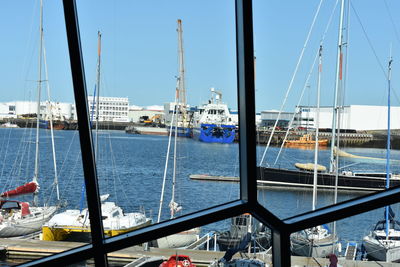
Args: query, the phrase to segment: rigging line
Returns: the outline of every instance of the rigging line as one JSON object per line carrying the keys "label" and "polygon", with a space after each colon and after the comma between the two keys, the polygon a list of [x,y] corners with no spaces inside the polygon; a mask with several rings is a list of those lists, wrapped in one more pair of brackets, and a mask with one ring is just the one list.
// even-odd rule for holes
{"label": "rigging line", "polygon": [[[306,87],[307,88],[309,80],[313,72],[313,70],[315,66],[316,61],[318,57],[319,52],[319,48],[318,51],[314,59],[313,63],[306,80],[301,93],[299,100],[298,99],[297,107],[299,106],[303,98],[305,91]],[[283,149],[285,143],[287,139],[287,137],[294,121],[294,119],[296,116],[296,112],[294,112],[289,124],[283,141],[276,157],[275,161],[273,165],[274,166],[276,165],[279,158]]]}
{"label": "rigging line", "polygon": [[74,142],[76,136],[78,132],[79,131],[74,131],[74,133],[71,140],[68,148],[63,161],[59,170],[59,175],[60,177],[63,172],[67,159],[72,147],[72,145]]}
{"label": "rigging line", "polygon": [[[347,12],[345,27],[346,31],[345,40],[343,44],[344,48],[345,48],[344,59],[344,71],[342,89],[339,105],[340,105],[344,106],[346,93],[348,72],[349,45],[349,41],[350,17],[349,7],[351,3],[351,0],[347,1],[347,7],[345,11]],[[340,125],[341,121],[339,121]]]}
{"label": "rigging line", "polygon": [[356,11],[354,6],[352,2],[351,4],[352,10],[353,10],[360,25],[366,38],[369,45],[380,67],[386,79],[387,79],[387,74],[384,67],[383,66],[377,54],[367,33],[366,30],[363,25],[359,16],[358,15],[357,11]]}
{"label": "rigging line", "polygon": [[293,83],[298,71],[301,62],[306,48],[309,40],[317,18],[318,17],[323,0],[320,0],[318,7],[313,19],[310,29],[308,33],[302,49],[299,57],[293,74],[287,90],[286,93],[285,97],[280,109],[276,120],[268,140],[267,146],[266,146],[259,165],[261,166],[263,161],[264,161],[265,156],[268,149],[277,125],[279,121],[280,117],[281,114],[284,108],[289,94],[292,88]]}
{"label": "rigging line", "polygon": [[386,0],[384,0],[385,7],[387,12],[388,12],[389,17],[393,27],[397,41],[400,43],[400,39],[399,35],[400,37],[398,30],[397,32],[397,28],[392,16]]}
{"label": "rigging line", "polygon": [[[120,185],[123,185],[123,183],[121,179],[120,180],[120,175],[117,175],[116,172],[117,167],[115,154],[113,148],[111,140],[111,135],[109,139],[110,151],[112,163],[113,168],[112,169],[113,175],[114,193],[117,199],[118,200],[117,187],[116,180],[118,180]],[[127,203],[129,203],[129,199],[127,195],[126,190],[122,190],[122,192],[124,196]]]}
{"label": "rigging line", "polygon": [[[160,201],[158,215],[157,222],[160,222],[161,218],[161,214],[163,202],[165,186],[166,182],[167,171],[168,167],[169,157],[171,145],[172,135],[172,131],[177,109],[176,107],[178,99],[178,93],[177,91],[175,96],[174,103],[174,109],[172,115],[170,128],[168,142],[166,158],[164,170],[162,186]],[[179,85],[178,82],[180,81],[177,81],[177,89]]]}
{"label": "rigging line", "polygon": [[[3,141],[2,148],[4,147],[6,152],[2,151],[2,155],[4,155],[4,158],[1,171],[0,178],[3,178],[4,171],[6,163],[7,156],[8,154],[8,150],[10,146],[11,129],[10,128],[9,132],[7,144],[6,147],[4,144],[5,140]],[[4,186],[2,191],[5,191],[5,184],[4,182]],[[7,135],[4,135],[4,139],[6,136]]]}
{"label": "rigging line", "polygon": [[52,154],[54,173],[54,185],[56,188],[57,200],[59,201],[60,200],[60,196],[58,184],[58,173],[56,161],[56,151],[54,139],[53,118],[53,117],[50,92],[50,86],[48,76],[48,70],[46,52],[45,45],[45,41],[43,37],[43,51],[44,67],[46,80],[48,99],[49,103],[50,129],[51,138],[52,150]]}
{"label": "rigging line", "polygon": [[[314,67],[316,62],[318,58],[319,52],[320,47],[318,47],[317,52],[316,54],[313,62],[308,75],[304,84],[304,86],[302,90],[301,95],[297,104],[297,106],[299,106],[303,97],[306,88],[309,80],[313,72]],[[339,0],[336,0],[336,2],[332,11],[326,27],[324,32],[321,38],[320,45],[321,46],[322,46],[333,19],[334,14],[337,7],[338,3]],[[285,143],[290,129],[294,121],[296,114],[294,113],[290,122],[283,141],[281,145],[280,149],[276,157],[275,161],[273,165],[275,166],[276,165],[281,153],[283,149],[284,143]]]}

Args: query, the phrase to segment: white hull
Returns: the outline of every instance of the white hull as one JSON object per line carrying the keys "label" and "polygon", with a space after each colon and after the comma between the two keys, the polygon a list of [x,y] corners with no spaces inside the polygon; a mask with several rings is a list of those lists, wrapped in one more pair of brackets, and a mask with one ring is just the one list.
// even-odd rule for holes
{"label": "white hull", "polygon": [[[55,205],[50,207],[30,207],[31,214],[22,218],[16,218],[4,219],[0,224],[0,237],[2,238],[9,237],[13,237],[26,235],[40,231],[44,223],[45,223],[53,216],[56,211]],[[36,216],[33,214],[37,214]]]}
{"label": "white hull", "polygon": [[[69,234],[73,232],[82,233],[86,233],[91,232],[88,208],[82,211],[78,210],[67,210],[52,217],[50,221],[43,226],[43,240],[52,241],[58,241],[65,240]],[[105,235],[110,236],[114,236],[123,233],[141,228],[151,224],[151,219],[147,218],[144,213],[134,212],[125,214],[122,209],[113,202],[102,202],[101,206],[103,219],[103,226]],[[108,195],[104,196],[108,198]]]}
{"label": "white hull", "polygon": [[304,234],[296,233],[291,235],[291,239],[292,253],[299,256],[325,258],[331,254],[341,250],[340,245],[337,238],[330,234],[325,235],[320,238],[314,236],[314,238],[307,238]]}
{"label": "white hull", "polygon": [[175,234],[165,237],[158,239],[157,238],[157,242],[158,248],[182,248],[187,246],[193,243],[199,239],[199,230],[200,229],[196,228],[191,230]]}
{"label": "white hull", "polygon": [[390,245],[386,246],[386,245],[373,238],[370,236],[366,236],[364,239],[364,244],[368,257],[372,258],[379,261],[383,261],[390,262],[399,261],[400,259],[400,246],[394,246],[394,242]]}

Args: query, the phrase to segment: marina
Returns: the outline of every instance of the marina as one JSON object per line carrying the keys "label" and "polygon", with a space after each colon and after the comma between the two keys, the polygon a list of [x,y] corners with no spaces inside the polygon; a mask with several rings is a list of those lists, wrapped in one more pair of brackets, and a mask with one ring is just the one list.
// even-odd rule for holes
{"label": "marina", "polygon": [[[112,151],[125,160],[116,162],[115,168],[105,168],[110,162],[109,158],[99,157],[100,188],[105,192],[121,192],[131,189],[130,198],[120,198],[123,194],[110,194],[110,201],[118,200],[118,204],[126,212],[130,212],[140,209],[146,211],[146,215],[156,220],[155,211],[158,209],[165,157],[152,155],[164,155],[168,144],[168,136],[126,134],[124,131],[101,131],[99,133],[99,153],[106,154]],[[238,150],[237,144],[216,144],[200,142],[189,138],[179,138],[179,149],[177,165],[177,189],[175,197],[180,200],[180,204],[184,209],[177,214],[185,214],[235,199],[239,191],[238,178],[238,170],[233,163],[237,162]],[[58,161],[64,162],[59,179],[59,183],[61,195],[69,205],[62,209],[71,209],[80,205],[80,190],[82,179],[80,175],[74,174],[79,168],[79,146],[76,131],[55,131],[55,142]],[[274,212],[286,217],[309,210],[306,199],[311,198],[311,191],[305,187],[293,187],[283,184],[268,185],[260,181],[259,194],[259,201]],[[368,230],[373,223],[371,221],[381,218],[382,211],[371,215],[366,214],[345,222],[338,222],[338,234],[344,248],[348,240],[358,240],[360,245],[362,237]],[[312,150],[288,148],[279,166],[295,171],[294,163],[301,158],[311,158],[313,154]],[[10,142],[17,142],[25,134],[26,128],[5,128],[0,130],[0,139],[8,138],[10,131],[14,131]],[[349,148],[345,150],[353,153],[375,157],[381,157],[383,150],[378,149]],[[338,197],[341,201],[369,193],[364,190],[341,190]],[[221,232],[230,228],[222,221],[214,225],[204,226],[200,234],[216,231]],[[129,173],[125,178],[121,177],[124,188],[120,186],[110,191],[109,189],[115,187],[115,182],[104,178],[116,171],[118,175]],[[329,205],[332,189],[327,187],[320,193],[319,206]],[[44,188],[52,182],[48,179],[50,172],[51,166],[44,165],[45,174],[42,178]],[[41,129],[41,134],[44,144],[49,144],[50,139],[49,130]],[[328,150],[321,150],[321,164],[326,164]],[[373,166],[369,163],[359,163],[356,168],[367,170]],[[164,206],[161,220],[167,220],[169,216],[169,208]],[[278,149],[273,146],[267,160],[271,162]],[[218,197],[223,192],[230,192],[231,199],[223,199]],[[383,171],[382,164],[377,162],[373,169]],[[351,226],[355,223],[361,225],[354,231]],[[165,194],[167,199],[171,197],[171,192],[167,190]],[[191,194],[182,194],[182,190],[190,190]],[[394,158],[400,155],[398,151],[394,149]],[[259,146],[259,156],[265,147]],[[281,206],[282,199],[286,201],[286,207]],[[197,173],[208,173],[208,175],[194,175]],[[112,142],[112,147],[107,146],[108,142]],[[392,171],[398,172],[396,165]],[[46,194],[41,189],[38,194]],[[395,204],[394,211],[399,210]],[[356,220],[348,225],[348,221]],[[325,188],[323,183],[319,188]],[[30,200],[25,195],[24,200]],[[45,248],[47,243],[41,243]],[[1,241],[6,243],[8,238]],[[4,153],[2,160],[6,160]],[[7,179],[4,175],[1,179]],[[28,256],[32,252],[26,252]],[[191,197],[194,193],[196,198]]]}
{"label": "marina", "polygon": [[[169,256],[178,253],[188,255],[196,266],[202,266],[207,267],[214,261],[223,257],[225,252],[209,250],[211,251],[184,249],[161,249],[157,248],[145,249],[141,246],[135,246],[107,254],[110,262],[117,266],[127,266],[131,263],[136,262],[141,259],[155,257],[165,261]],[[58,253],[85,245],[88,243],[74,242],[51,241],[51,246],[49,246],[49,241],[34,240],[0,239],[0,243],[1,253],[17,263],[22,263],[26,260],[30,260]],[[330,262],[328,258],[319,258],[291,256],[293,265],[304,266],[328,266]],[[380,262],[356,261],[343,258],[339,258],[338,263],[343,266],[358,267],[373,267],[377,266],[386,267],[392,267],[394,263]],[[269,266],[272,264],[271,254],[257,254],[250,255],[251,259],[256,258],[261,260]],[[233,259],[239,259],[240,255],[235,255]],[[92,266],[89,260],[88,266]],[[152,266],[158,266],[158,262]]]}
{"label": "marina", "polygon": [[[13,4],[0,17],[13,27],[5,27],[3,34],[9,37],[2,47],[3,96],[0,105],[0,266],[12,266],[21,264],[46,265],[136,267],[240,267],[300,266],[331,267],[354,266],[397,266],[400,262],[400,144],[399,99],[391,97],[392,62],[400,43],[391,44],[399,20],[390,13],[400,4],[392,0],[385,0],[384,20],[377,4],[343,0],[304,4],[238,0],[223,4],[211,1],[149,4],[124,1],[112,3],[95,3],[96,13],[92,1],[64,1],[57,3],[40,1],[35,3]],[[392,77],[397,78],[397,63]]]}

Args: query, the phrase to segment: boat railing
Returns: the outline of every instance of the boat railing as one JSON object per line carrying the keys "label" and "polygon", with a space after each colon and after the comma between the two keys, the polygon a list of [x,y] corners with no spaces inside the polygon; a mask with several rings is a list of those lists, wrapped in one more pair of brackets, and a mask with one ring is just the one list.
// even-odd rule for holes
{"label": "boat railing", "polygon": [[215,251],[217,250],[216,246],[217,242],[217,233],[212,231],[204,235],[196,241],[185,248],[186,249],[190,249],[197,250],[205,246],[206,250],[208,251],[210,250],[210,246],[211,242],[214,246],[213,247],[213,251]]}

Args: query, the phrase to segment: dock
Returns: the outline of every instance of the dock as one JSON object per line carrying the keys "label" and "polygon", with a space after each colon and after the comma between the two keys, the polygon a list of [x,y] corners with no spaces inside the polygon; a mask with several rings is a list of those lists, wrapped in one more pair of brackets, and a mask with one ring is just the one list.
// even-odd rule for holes
{"label": "dock", "polygon": [[[224,252],[218,251],[213,251],[185,249],[171,249],[147,248],[144,246],[135,246],[127,248],[107,254],[109,261],[125,266],[134,261],[140,262],[147,258],[162,258],[166,260],[172,255],[177,253],[181,254],[188,255],[196,266],[209,266],[213,261],[223,258]],[[88,243],[57,241],[27,240],[19,239],[0,239],[0,247],[6,251],[7,257],[10,261],[14,259],[32,260],[58,253],[87,244]],[[317,267],[324,266],[329,266],[329,259],[325,258],[315,258],[309,257],[291,256],[292,265],[303,266],[313,266]],[[339,265],[350,267],[368,267],[377,266],[386,267],[393,266],[393,263],[370,261],[365,261],[347,260],[344,256],[339,259]],[[256,258],[265,262],[268,266],[272,266],[272,255],[268,253],[260,253],[247,255],[246,253],[242,253],[243,257]],[[241,258],[240,253],[236,253],[233,258]]]}

